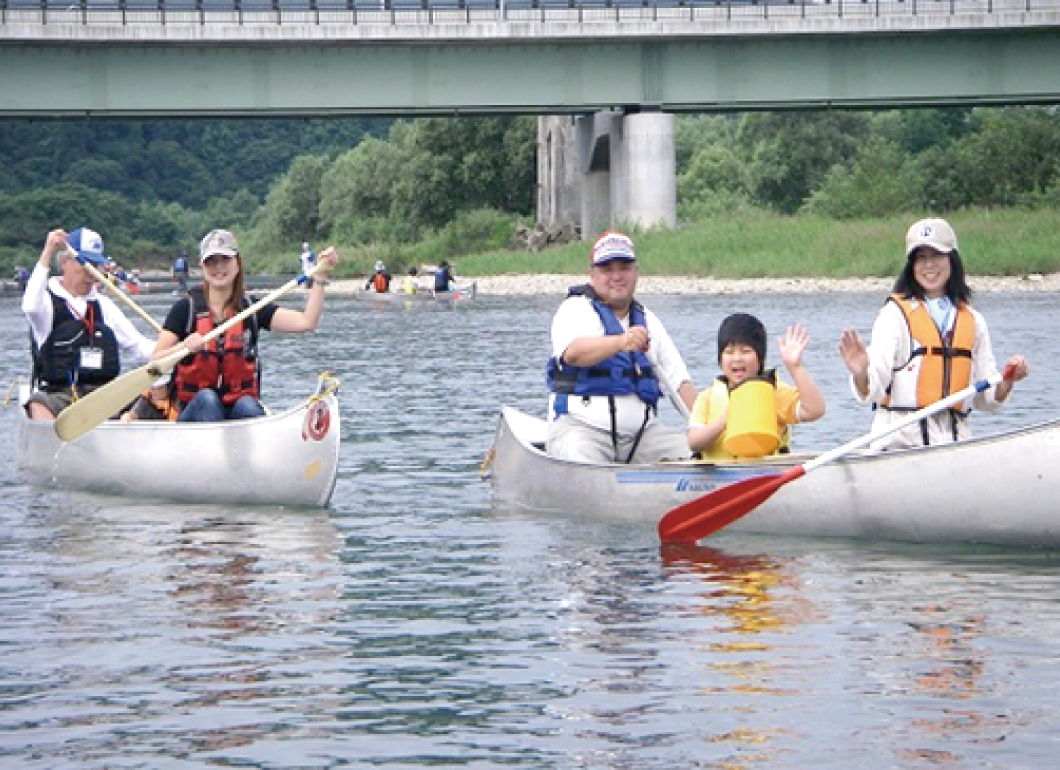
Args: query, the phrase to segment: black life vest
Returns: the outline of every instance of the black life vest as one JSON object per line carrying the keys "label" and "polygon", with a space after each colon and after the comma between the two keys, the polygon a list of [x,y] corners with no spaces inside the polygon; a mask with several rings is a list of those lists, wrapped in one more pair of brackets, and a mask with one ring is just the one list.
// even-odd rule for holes
{"label": "black life vest", "polygon": [[[49,391],[65,390],[72,385],[96,387],[112,380],[120,374],[120,353],[116,337],[112,329],[104,323],[102,309],[97,300],[87,302],[85,317],[77,317],[67,302],[49,289],[53,308],[52,330],[38,350],[33,344],[34,380],[42,389]],[[82,368],[82,350],[94,348],[102,352],[101,365],[97,368]]]}

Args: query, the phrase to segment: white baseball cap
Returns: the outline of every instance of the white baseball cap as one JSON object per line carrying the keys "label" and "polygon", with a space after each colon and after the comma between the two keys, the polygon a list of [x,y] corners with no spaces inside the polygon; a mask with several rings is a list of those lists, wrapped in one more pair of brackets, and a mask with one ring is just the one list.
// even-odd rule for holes
{"label": "white baseball cap", "polygon": [[920,220],[912,225],[906,233],[906,255],[908,260],[920,246],[927,246],[940,253],[949,254],[958,250],[956,234],[950,224],[942,218],[929,218]]}

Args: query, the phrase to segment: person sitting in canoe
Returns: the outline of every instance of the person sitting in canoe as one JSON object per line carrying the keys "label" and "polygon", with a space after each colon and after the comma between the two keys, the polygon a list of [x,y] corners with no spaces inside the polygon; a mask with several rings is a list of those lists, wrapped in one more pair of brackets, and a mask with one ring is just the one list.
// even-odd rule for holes
{"label": "person sitting in canoe", "polygon": [[153,421],[151,420],[176,421],[180,412],[179,407],[174,396],[171,374],[167,372],[156,379],[148,390],[141,394],[126,412],[122,414],[120,420],[125,423],[141,420]]}
{"label": "person sitting in canoe", "polygon": [[391,276],[387,271],[385,264],[381,261],[375,263],[374,274],[368,278],[364,287],[366,291],[373,291],[379,293],[385,293],[389,292],[391,280]]}
{"label": "person sitting in canoe", "polygon": [[[107,265],[102,238],[95,231],[82,227],[67,234],[62,228],[50,231],[38,262],[30,276],[22,300],[22,309],[30,326],[33,351],[33,384],[37,389],[24,405],[30,419],[51,420],[76,399],[111,381],[120,374],[122,357],[128,357],[141,364],[150,358],[155,344],[141,333],[110,298],[98,293],[94,279],[79,259],[102,267]],[[49,277],[53,259],[61,275]]]}
{"label": "person sitting in canoe", "polygon": [[718,361],[722,371],[711,387],[699,394],[692,409],[687,435],[689,447],[707,461],[721,462],[758,457],[787,450],[789,444],[788,425],[820,419],[825,414],[825,401],[816,383],[801,361],[810,339],[807,330],[800,325],[790,326],[778,342],[781,359],[795,385],[778,382],[775,370],[766,371],[767,335],[764,325],[753,315],[738,313],[724,319],[717,334]]}
{"label": "person sitting in canoe", "polygon": [[[840,354],[849,371],[852,390],[858,402],[874,405],[873,432],[998,373],[985,318],[971,306],[972,290],[968,287],[954,229],[944,219],[930,218],[915,222],[906,233],[906,258],[891,295],[876,318],[868,347],[853,328],[844,330],[839,345]],[[941,411],[881,439],[871,447],[878,450],[954,442],[971,437],[968,418],[972,407],[993,413],[1008,399],[1014,383],[1025,378],[1030,371],[1025,357],[1016,354],[1007,360],[1013,376],[975,395],[971,404],[964,403]]]}
{"label": "person sitting in canoe", "polygon": [[304,310],[300,311],[269,302],[243,322],[237,323],[220,337],[204,345],[203,336],[250,305],[244,291],[244,272],[237,240],[230,231],[218,229],[207,234],[200,243],[200,263],[203,269],[203,284],[190,288],[189,295],[176,301],[167,315],[153,354],[155,359],[164,357],[180,344],[193,353],[177,365],[174,371],[175,395],[182,408],[178,421],[212,422],[227,419],[242,419],[265,415],[265,410],[259,400],[260,378],[257,341],[260,330],[297,333],[316,330],[323,311],[326,273],[338,263],[338,253],[330,247],[319,255],[313,288],[309,292]]}
{"label": "person sitting in canoe", "polygon": [[661,389],[669,383],[680,383],[674,390],[688,408],[697,396],[686,366],[661,321],[633,297],[639,277],[633,241],[622,233],[606,232],[592,245],[589,284],[572,288],[552,319],[551,334],[553,353],[547,364],[547,381],[551,392],[546,447],[549,454],[568,460],[602,463],[652,462],[667,459],[685,459],[690,454],[685,437],[658,424],[655,419]]}
{"label": "person sitting in canoe", "polygon": [[402,288],[404,293],[408,295],[413,295],[418,293],[419,289],[418,271],[417,267],[413,266],[408,269],[408,273],[403,280]]}
{"label": "person sitting in canoe", "polygon": [[453,267],[449,264],[447,260],[442,260],[434,272],[434,293],[443,293],[453,291],[455,280]]}

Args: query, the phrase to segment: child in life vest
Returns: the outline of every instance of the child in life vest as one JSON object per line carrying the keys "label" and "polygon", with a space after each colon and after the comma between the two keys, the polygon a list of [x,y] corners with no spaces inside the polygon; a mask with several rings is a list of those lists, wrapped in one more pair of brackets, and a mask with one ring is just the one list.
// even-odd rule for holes
{"label": "child in life vest", "polygon": [[138,420],[155,420],[176,421],[179,414],[179,406],[174,396],[171,380],[171,375],[167,373],[155,380],[149,389],[136,399],[131,408],[120,416],[121,421],[126,423]]}
{"label": "child in life vest", "polygon": [[[691,414],[687,434],[690,449],[703,459],[719,462],[753,458],[786,450],[788,425],[817,420],[826,413],[824,399],[814,380],[802,363],[802,357],[810,339],[808,331],[800,325],[791,326],[777,342],[782,362],[795,386],[777,381],[775,370],[765,371],[767,336],[762,322],[752,315],[740,313],[725,318],[718,331],[718,358],[722,371],[713,384],[698,395]],[[756,410],[756,414],[738,413],[736,408]],[[746,390],[737,394],[742,385]],[[754,396],[743,396],[754,391]]]}

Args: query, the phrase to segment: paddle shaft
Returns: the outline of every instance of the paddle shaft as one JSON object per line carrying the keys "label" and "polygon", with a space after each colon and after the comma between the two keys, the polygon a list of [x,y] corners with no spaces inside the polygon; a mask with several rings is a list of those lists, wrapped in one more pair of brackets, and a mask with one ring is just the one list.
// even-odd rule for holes
{"label": "paddle shaft", "polygon": [[679,414],[680,414],[686,422],[690,416],[690,410],[683,400],[666,373],[661,367],[657,356],[653,353],[647,354],[663,391]]}
{"label": "paddle shaft", "polygon": [[76,254],[76,252],[71,252],[82,266],[84,266],[93,277],[100,283],[104,285],[114,293],[128,306],[142,318],[157,332],[162,332],[162,326],[141,307],[117,287],[108,277],[103,274],[89,261]]}
{"label": "paddle shaft", "polygon": [[831,450],[804,464],[795,466],[782,473],[749,478],[712,491],[683,504],[666,513],[659,522],[658,531],[663,542],[695,542],[732,523],[753,510],[772,496],[778,488],[862,446],[872,443],[994,386],[1002,381],[1013,377],[1016,368],[1009,366],[1003,372],[995,374],[941,400],[910,414],[905,418]]}
{"label": "paddle shaft", "polygon": [[858,448],[872,443],[943,410],[998,384],[1005,379],[1011,379],[1013,372],[1007,367],[1003,372],[999,372],[937,402],[921,409],[896,422],[883,427],[876,431],[836,448],[817,457],[802,466],[806,473]]}

